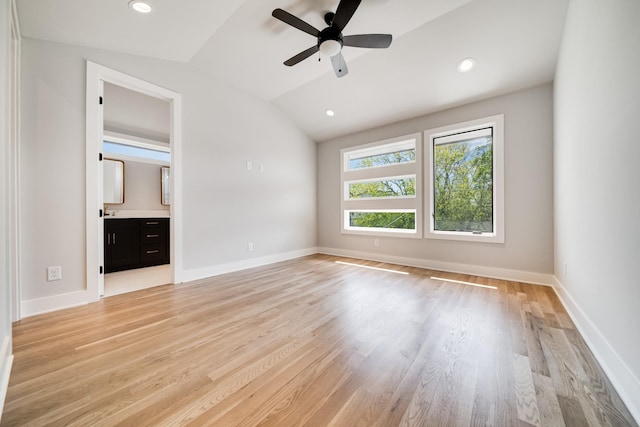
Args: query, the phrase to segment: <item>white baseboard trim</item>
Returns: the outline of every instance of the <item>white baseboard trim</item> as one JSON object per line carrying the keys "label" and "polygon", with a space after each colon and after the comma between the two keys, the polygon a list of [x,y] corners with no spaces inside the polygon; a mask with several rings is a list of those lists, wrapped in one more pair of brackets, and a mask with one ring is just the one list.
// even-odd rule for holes
{"label": "white baseboard trim", "polygon": [[640,380],[635,376],[627,365],[595,325],[577,303],[559,280],[554,275],[553,288],[581,335],[603,369],[616,390],[634,418],[636,422],[640,423],[640,402],[638,398],[640,394]]}
{"label": "white baseboard trim", "polygon": [[182,281],[187,282],[194,281],[242,270],[252,268],[289,260],[318,253],[318,249],[314,247],[295,251],[255,258],[248,259],[229,263],[216,265],[197,269],[187,270],[183,270],[182,275]]}
{"label": "white baseboard trim", "polygon": [[[306,249],[262,257],[250,259],[192,270],[183,270],[181,280],[185,282],[192,281],[227,273],[293,259],[318,253],[316,247]],[[21,301],[21,317],[24,318],[82,305],[92,302],[90,296],[86,290],[57,295],[30,300]]]}
{"label": "white baseboard trim", "polygon": [[1,420],[5,400],[8,387],[9,381],[13,360],[13,355],[11,352],[11,339],[7,335],[3,341],[0,350],[0,418]]}
{"label": "white baseboard trim", "polygon": [[24,318],[37,315],[77,306],[87,304],[89,300],[89,296],[86,290],[73,292],[30,300],[25,300],[21,301],[21,317]]}
{"label": "white baseboard trim", "polygon": [[320,247],[318,253],[329,255],[348,257],[415,267],[449,272],[474,275],[499,279],[539,285],[552,286],[554,275],[539,273],[473,265],[431,260],[425,259],[402,257],[364,252],[339,249],[332,248]]}

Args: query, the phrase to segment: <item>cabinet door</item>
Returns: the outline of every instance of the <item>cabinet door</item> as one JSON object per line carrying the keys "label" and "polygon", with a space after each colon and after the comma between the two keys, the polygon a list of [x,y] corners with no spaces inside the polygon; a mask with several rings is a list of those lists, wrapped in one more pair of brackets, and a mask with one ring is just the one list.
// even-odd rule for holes
{"label": "cabinet door", "polygon": [[139,221],[134,219],[119,219],[117,220],[110,220],[106,221],[105,231],[107,229],[107,250],[108,254],[105,258],[106,268],[106,272],[122,270],[133,267],[140,263]]}

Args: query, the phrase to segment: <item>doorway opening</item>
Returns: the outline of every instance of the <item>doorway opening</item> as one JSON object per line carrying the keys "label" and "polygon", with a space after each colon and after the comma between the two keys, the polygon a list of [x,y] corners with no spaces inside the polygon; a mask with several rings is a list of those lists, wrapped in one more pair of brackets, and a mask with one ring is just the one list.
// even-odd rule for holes
{"label": "doorway opening", "polygon": [[[125,74],[87,61],[87,73],[86,242],[87,288],[88,300],[96,301],[101,297],[139,289],[141,277],[146,287],[168,283],[181,283],[182,272],[181,221],[181,98],[179,94]],[[120,277],[129,270],[128,287],[117,285],[105,292],[105,274],[118,271]],[[160,267],[160,274],[145,269]],[[147,157],[145,153],[160,154],[158,158]]]}
{"label": "doorway opening", "polygon": [[171,283],[171,269],[169,253],[170,189],[171,152],[170,137],[170,106],[167,101],[136,92],[126,88],[105,82],[103,105],[103,157],[104,251],[104,291],[103,296],[107,297],[160,285]]}

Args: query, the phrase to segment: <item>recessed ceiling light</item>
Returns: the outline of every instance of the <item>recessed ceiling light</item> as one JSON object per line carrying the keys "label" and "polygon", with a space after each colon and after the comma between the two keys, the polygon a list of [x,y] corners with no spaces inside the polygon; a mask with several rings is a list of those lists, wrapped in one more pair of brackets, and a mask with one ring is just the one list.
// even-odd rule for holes
{"label": "recessed ceiling light", "polygon": [[148,14],[148,13],[152,12],[153,8],[151,4],[147,2],[138,0],[133,0],[129,2],[129,7],[137,12],[144,14]]}
{"label": "recessed ceiling light", "polygon": [[459,72],[467,72],[471,70],[475,65],[475,61],[474,59],[469,57],[464,59],[459,63],[457,68]]}
{"label": "recessed ceiling light", "polygon": [[335,113],[333,110],[329,109],[326,110],[326,115],[330,117],[332,117],[336,114]]}

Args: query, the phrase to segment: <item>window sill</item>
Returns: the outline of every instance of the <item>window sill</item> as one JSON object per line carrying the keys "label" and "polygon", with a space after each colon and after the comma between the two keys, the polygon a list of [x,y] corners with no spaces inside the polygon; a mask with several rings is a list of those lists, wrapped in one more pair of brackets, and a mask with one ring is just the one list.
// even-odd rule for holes
{"label": "window sill", "polygon": [[349,235],[371,236],[378,237],[401,238],[421,238],[421,236],[418,232],[414,230],[408,231],[385,231],[373,229],[343,229],[340,234]]}
{"label": "window sill", "polygon": [[504,235],[501,233],[489,233],[475,234],[468,232],[453,232],[431,231],[425,234],[425,239],[455,240],[454,241],[480,242],[487,243],[504,243]]}

